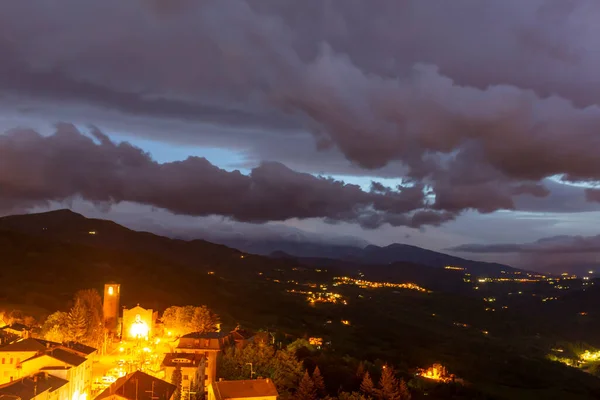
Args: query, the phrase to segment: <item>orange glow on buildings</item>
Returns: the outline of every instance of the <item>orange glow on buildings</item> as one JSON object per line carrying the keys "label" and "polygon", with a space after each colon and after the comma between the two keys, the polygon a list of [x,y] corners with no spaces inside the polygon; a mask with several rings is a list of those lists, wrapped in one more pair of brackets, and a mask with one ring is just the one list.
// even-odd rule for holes
{"label": "orange glow on buildings", "polygon": [[368,288],[396,288],[414,290],[421,292],[431,292],[413,283],[401,283],[379,282],[374,282],[360,279],[356,279],[348,277],[335,277],[334,280],[333,286],[346,285],[355,285],[365,289]]}
{"label": "orange glow on buildings", "polygon": [[429,368],[420,370],[417,375],[427,379],[444,382],[449,382],[455,379],[454,375],[448,374],[447,369],[440,364],[434,364]]}

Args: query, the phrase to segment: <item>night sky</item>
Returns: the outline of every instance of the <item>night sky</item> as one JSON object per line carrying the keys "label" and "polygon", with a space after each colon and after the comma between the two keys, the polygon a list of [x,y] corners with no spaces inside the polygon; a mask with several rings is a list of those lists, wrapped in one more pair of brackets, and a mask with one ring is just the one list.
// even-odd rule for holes
{"label": "night sky", "polygon": [[407,243],[475,259],[502,261],[534,269],[600,261],[600,6],[597,0],[369,0],[320,1],[268,0],[48,0],[36,2],[6,0],[0,6],[0,209],[1,215],[68,207],[89,216],[112,219],[131,227],[174,236],[206,238],[239,234],[261,237],[296,235],[305,239],[358,244]]}

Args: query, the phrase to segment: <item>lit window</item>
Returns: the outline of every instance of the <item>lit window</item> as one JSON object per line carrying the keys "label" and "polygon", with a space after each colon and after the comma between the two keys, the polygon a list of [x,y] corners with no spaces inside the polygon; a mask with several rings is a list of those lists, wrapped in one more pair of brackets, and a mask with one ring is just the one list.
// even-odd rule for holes
{"label": "lit window", "polygon": [[108,294],[112,296],[114,294],[114,290],[112,286],[109,286],[108,289]]}

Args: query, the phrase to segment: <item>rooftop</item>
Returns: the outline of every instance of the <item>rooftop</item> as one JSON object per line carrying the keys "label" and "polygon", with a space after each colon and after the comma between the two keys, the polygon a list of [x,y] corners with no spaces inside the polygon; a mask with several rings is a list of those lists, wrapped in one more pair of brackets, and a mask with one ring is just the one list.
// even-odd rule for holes
{"label": "rooftop", "polygon": [[52,342],[40,339],[28,338],[16,341],[0,348],[0,352],[27,352],[29,351],[36,352],[44,350],[49,347],[53,347],[61,345],[58,343]]}
{"label": "rooftop", "polygon": [[86,358],[76,354],[68,350],[58,347],[43,351],[28,359],[22,362],[25,362],[45,356],[48,356],[69,365],[74,366],[78,366],[85,362]]}
{"label": "rooftop", "polygon": [[117,395],[126,399],[135,400],[169,400],[173,394],[176,388],[174,385],[140,371],[137,371],[120,378],[95,398],[97,400],[107,398],[113,395]]}
{"label": "rooftop", "polygon": [[216,400],[234,399],[241,398],[276,397],[278,393],[271,379],[256,379],[254,380],[245,380],[225,381],[213,382],[213,388]]}
{"label": "rooftop", "polygon": [[1,328],[0,329],[9,329],[22,332],[25,331],[29,331],[30,329],[29,327],[23,324],[19,323],[13,323],[13,324],[5,326]]}
{"label": "rooftop", "polygon": [[97,349],[77,342],[65,342],[62,346],[78,353],[83,354],[86,356],[88,356],[94,352],[98,350]]}
{"label": "rooftop", "polygon": [[198,332],[194,332],[182,336],[181,338],[188,339],[221,339],[226,337],[230,334],[226,332],[203,332],[205,333]]}
{"label": "rooftop", "polygon": [[14,381],[0,386],[0,400],[14,400],[14,396],[18,397],[22,400],[29,400],[47,391],[53,391],[67,384],[68,381],[58,377],[45,373],[37,373],[37,374]]}
{"label": "rooftop", "polygon": [[251,332],[245,329],[235,329],[235,330],[231,332],[231,333],[235,340],[247,340],[254,336],[255,335]]}
{"label": "rooftop", "polygon": [[167,353],[164,358],[162,362],[162,366],[169,367],[173,367],[177,366],[188,367],[192,366],[196,367],[200,365],[200,364],[204,358],[204,355],[192,353]]}

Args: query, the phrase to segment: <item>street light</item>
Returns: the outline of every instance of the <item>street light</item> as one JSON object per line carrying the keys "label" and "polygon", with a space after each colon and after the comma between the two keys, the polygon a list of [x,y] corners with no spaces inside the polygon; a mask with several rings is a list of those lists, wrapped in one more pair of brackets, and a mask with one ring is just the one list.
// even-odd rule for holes
{"label": "street light", "polygon": [[253,363],[246,363],[246,365],[250,365],[251,369],[250,367],[251,371],[251,376],[250,378],[252,379],[254,374],[256,373],[253,370]]}

